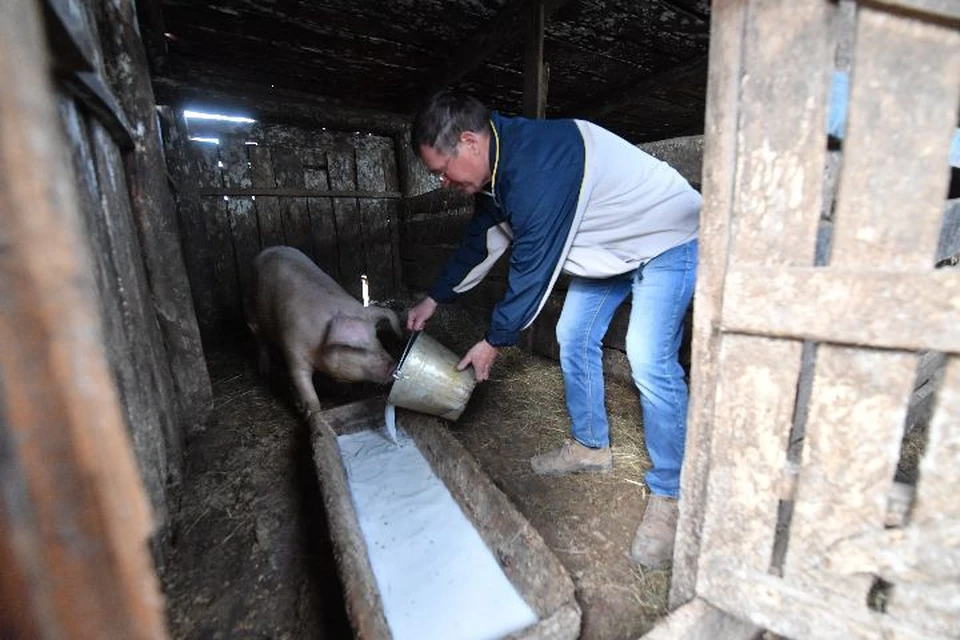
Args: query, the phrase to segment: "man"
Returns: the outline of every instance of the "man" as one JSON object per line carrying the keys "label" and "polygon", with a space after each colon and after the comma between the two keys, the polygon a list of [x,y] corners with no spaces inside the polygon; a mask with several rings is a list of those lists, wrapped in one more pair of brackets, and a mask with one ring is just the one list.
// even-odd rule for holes
{"label": "man", "polygon": [[438,307],[477,284],[512,243],[507,293],[494,308],[486,337],[471,348],[460,362],[460,369],[473,365],[477,381],[487,380],[499,347],[516,344],[519,334],[536,318],[561,272],[572,277],[556,330],[573,437],[557,449],[530,459],[535,473],[549,475],[612,470],[608,420],[604,405],[601,341],[618,306],[632,293],[632,309],[625,343],[633,377],[640,392],[646,443],[654,467],[645,476],[652,493],[630,551],[635,561],[649,568],[663,567],[671,562],[678,510],[679,479],[685,439],[688,392],[678,357],[684,315],[693,294],[697,253],[697,230],[702,198],[674,169],[597,125],[580,120],[532,120],[502,116],[471,97],[446,91],[433,95],[416,116],[412,130],[412,145],[427,168],[447,186],[469,194],[482,193],[463,241],[440,274],[428,296],[408,311],[408,330],[420,330]]}

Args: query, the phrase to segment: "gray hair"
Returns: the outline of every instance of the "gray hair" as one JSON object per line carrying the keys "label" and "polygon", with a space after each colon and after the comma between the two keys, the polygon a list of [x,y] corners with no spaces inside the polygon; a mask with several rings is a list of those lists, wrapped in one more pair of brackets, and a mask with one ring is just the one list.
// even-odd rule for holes
{"label": "gray hair", "polygon": [[468,95],[447,90],[443,90],[432,95],[419,110],[414,119],[411,131],[411,142],[414,152],[419,154],[421,146],[425,145],[441,153],[455,155],[460,136],[464,131],[483,132],[490,133],[490,110],[478,100]]}

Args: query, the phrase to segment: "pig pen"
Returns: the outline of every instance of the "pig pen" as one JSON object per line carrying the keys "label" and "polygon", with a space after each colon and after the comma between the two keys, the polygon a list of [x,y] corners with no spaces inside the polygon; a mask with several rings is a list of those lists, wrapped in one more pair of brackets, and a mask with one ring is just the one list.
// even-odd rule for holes
{"label": "pig pen", "polygon": [[[268,379],[256,373],[256,348],[249,336],[210,347],[208,361],[215,397],[214,417],[188,440],[171,554],[161,573],[167,600],[170,633],[174,638],[346,638],[352,634],[311,449],[309,426],[294,413],[294,394],[284,371],[276,367]],[[537,532],[571,576],[581,613],[581,638],[600,639],[636,638],[666,613],[670,571],[640,569],[630,560],[628,550],[647,495],[642,473],[648,468],[635,389],[609,380],[607,394],[616,466],[611,474],[544,478],[531,473],[528,458],[561,443],[568,428],[558,363],[514,347],[502,350],[489,381],[478,385],[460,420],[444,425]],[[456,307],[440,307],[426,331],[454,352],[463,353],[480,337],[488,319],[484,314]],[[346,385],[319,376],[314,380],[325,410],[387,393],[389,387],[370,384]],[[388,305],[402,311],[411,300],[392,300]]]}

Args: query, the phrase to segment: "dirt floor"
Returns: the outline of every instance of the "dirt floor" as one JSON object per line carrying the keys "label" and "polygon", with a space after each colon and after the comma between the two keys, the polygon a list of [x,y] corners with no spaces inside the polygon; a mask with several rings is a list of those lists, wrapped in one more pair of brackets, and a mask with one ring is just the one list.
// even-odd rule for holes
{"label": "dirt floor", "polygon": [[[257,374],[254,345],[246,341],[210,350],[208,361],[215,392],[214,418],[188,443],[179,512],[173,523],[173,546],[162,572],[171,635],[176,638],[347,638],[351,636],[328,536],[306,425],[296,416],[287,379],[279,368],[268,379]],[[450,425],[451,431],[540,533],[574,579],[583,613],[583,639],[624,639],[639,637],[666,611],[669,571],[645,571],[630,561],[628,549],[643,509],[646,492],[642,474],[649,464],[644,452],[637,394],[631,387],[609,382],[606,394],[614,444],[614,473],[544,479],[531,474],[528,458],[560,444],[569,430],[558,363],[512,348],[503,350],[488,381],[478,386],[459,422]],[[487,319],[461,310],[442,307],[426,332],[459,354],[465,352],[482,334]],[[375,385],[338,385],[317,377],[317,387],[325,406],[334,406],[389,390]]]}

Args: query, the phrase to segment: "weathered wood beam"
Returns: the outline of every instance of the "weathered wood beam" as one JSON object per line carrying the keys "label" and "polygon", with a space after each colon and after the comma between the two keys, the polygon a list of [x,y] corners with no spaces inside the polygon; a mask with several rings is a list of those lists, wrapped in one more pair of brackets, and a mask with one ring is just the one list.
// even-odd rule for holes
{"label": "weathered wood beam", "polygon": [[569,114],[587,118],[598,118],[627,107],[649,96],[649,94],[669,84],[680,84],[703,77],[705,80],[708,63],[706,56],[701,56],[636,81],[629,83],[580,105],[572,106],[566,110]]}
{"label": "weathered wood beam", "polygon": [[524,100],[523,115],[530,118],[543,118],[545,114],[546,90],[544,67],[544,0],[535,0],[529,10],[529,25],[526,36],[524,59]]}
{"label": "weathered wood beam", "polygon": [[424,73],[424,78],[439,78],[422,83],[405,97],[403,106],[406,110],[417,104],[426,96],[435,91],[454,84],[493,56],[505,43],[515,41],[520,38],[527,22],[524,18],[535,2],[542,2],[544,23],[551,18],[553,14],[571,0],[517,0],[507,3],[494,19],[484,28],[475,33],[458,47],[458,54],[443,64]]}
{"label": "weathered wood beam", "polygon": [[224,112],[243,112],[250,117],[261,121],[280,124],[290,124],[312,128],[326,127],[339,130],[355,130],[391,136],[401,133],[408,128],[408,117],[400,114],[333,104],[316,95],[292,90],[276,90],[264,85],[239,84],[231,79],[227,70],[221,75],[210,69],[202,73],[180,76],[158,76],[152,80],[157,103],[180,107],[189,104],[196,107]]}

